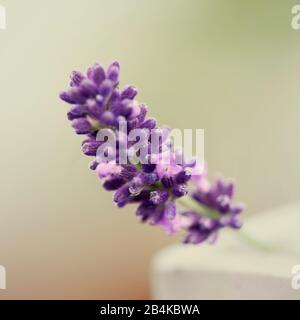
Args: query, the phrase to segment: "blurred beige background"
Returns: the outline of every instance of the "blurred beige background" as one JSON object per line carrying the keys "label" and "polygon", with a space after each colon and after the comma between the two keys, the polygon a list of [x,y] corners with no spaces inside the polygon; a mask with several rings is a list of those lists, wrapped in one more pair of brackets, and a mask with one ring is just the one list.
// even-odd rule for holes
{"label": "blurred beige background", "polygon": [[59,101],[58,92],[67,86],[69,73],[74,69],[83,70],[96,61],[106,64],[115,59],[122,63],[122,84],[133,83],[140,89],[139,100],[148,103],[152,115],[159,119],[160,123],[179,128],[205,128],[205,150],[210,172],[222,172],[225,176],[234,177],[238,183],[238,198],[247,203],[247,215],[300,199],[299,152],[300,50],[300,31],[291,30],[291,8],[295,1],[249,0],[171,0],[162,1],[42,0],[0,0],[7,10],[7,31],[0,31],[1,144],[0,263],[7,268],[7,291],[0,291],[0,299],[13,298],[101,299],[108,298],[145,298],[149,296],[148,265],[152,255],[159,249],[178,239],[167,237],[157,228],[139,224],[131,206],[119,211],[112,203],[110,193],[103,192],[97,178],[88,168],[89,161],[80,151],[80,137],[74,135],[66,119],[67,106]]}

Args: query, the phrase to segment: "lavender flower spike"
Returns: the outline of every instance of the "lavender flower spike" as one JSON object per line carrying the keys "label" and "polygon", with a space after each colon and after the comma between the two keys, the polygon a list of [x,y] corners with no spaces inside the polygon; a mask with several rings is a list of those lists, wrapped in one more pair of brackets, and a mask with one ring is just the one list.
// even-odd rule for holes
{"label": "lavender flower spike", "polygon": [[[160,225],[169,235],[181,231],[185,232],[184,243],[198,244],[206,241],[211,243],[215,241],[219,230],[225,227],[235,229],[241,228],[241,214],[243,207],[233,203],[234,187],[232,183],[219,179],[210,184],[206,178],[205,166],[194,161],[188,162],[182,161],[179,165],[176,159],[177,153],[173,151],[167,138],[169,130],[158,127],[156,119],[147,117],[148,107],[144,104],[139,104],[136,98],[138,91],[132,84],[120,90],[119,86],[120,66],[118,62],[114,62],[106,69],[99,64],[92,65],[85,74],[78,71],[72,71],[69,90],[60,93],[60,98],[71,106],[66,116],[77,134],[87,136],[82,145],[82,150],[84,154],[93,158],[90,167],[98,176],[103,183],[103,189],[114,192],[113,200],[119,208],[131,203],[137,203],[136,214],[142,222],[147,222],[152,225]],[[142,149],[151,153],[144,157],[141,152],[135,153],[134,144],[129,138],[134,129],[151,130],[164,133],[162,141],[155,152],[150,148],[152,141],[150,136],[146,136]],[[109,148],[99,157],[98,152],[106,142],[98,139],[98,135],[101,129],[108,129],[116,135],[115,155],[123,154],[125,158],[125,164],[118,156],[115,161],[108,158]],[[126,123],[126,132],[120,131],[120,122]],[[167,155],[169,162],[164,161]],[[147,161],[155,158],[155,162]],[[123,150],[124,144],[128,149]],[[133,162],[133,157],[138,161]]]}

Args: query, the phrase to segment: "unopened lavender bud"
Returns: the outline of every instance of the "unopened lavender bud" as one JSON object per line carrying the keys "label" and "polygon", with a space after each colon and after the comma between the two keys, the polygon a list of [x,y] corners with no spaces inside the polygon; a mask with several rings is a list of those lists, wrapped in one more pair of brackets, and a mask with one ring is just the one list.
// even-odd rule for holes
{"label": "unopened lavender bud", "polygon": [[91,129],[91,125],[90,124],[86,118],[77,118],[72,121],[72,126],[75,130],[77,134],[85,134],[89,133]]}
{"label": "unopened lavender bud", "polygon": [[92,66],[87,69],[87,77],[91,80],[93,80],[93,76],[94,68],[96,64]]}
{"label": "unopened lavender bud", "polygon": [[174,219],[176,215],[176,204],[174,202],[170,202],[166,205],[165,209],[164,214],[165,212],[166,217],[170,219]]}
{"label": "unopened lavender bud", "polygon": [[119,105],[121,101],[120,94],[119,92],[115,90],[111,95],[110,99],[110,103],[111,107],[115,107]]}
{"label": "unopened lavender bud", "polygon": [[125,182],[126,181],[120,178],[114,178],[109,180],[108,180],[104,182],[103,186],[106,190],[110,191],[119,189]]}
{"label": "unopened lavender bud", "polygon": [[112,93],[113,89],[113,85],[112,81],[111,81],[107,79],[105,80],[101,83],[101,84],[99,88],[99,94],[105,98],[109,96]]}
{"label": "unopened lavender bud", "polygon": [[126,118],[129,118],[132,112],[132,108],[129,106],[125,105],[124,104],[120,110],[121,117],[122,116]]}
{"label": "unopened lavender bud", "polygon": [[188,182],[191,178],[192,172],[192,168],[187,168],[177,174],[176,178],[176,182],[180,184]]}
{"label": "unopened lavender bud", "polygon": [[151,173],[155,170],[156,166],[156,164],[151,164],[152,163],[148,164],[143,164],[142,167],[143,172],[147,173]]}
{"label": "unopened lavender bud", "polygon": [[122,207],[126,205],[132,199],[132,195],[129,190],[128,186],[125,185],[118,189],[114,195],[114,202],[116,202],[118,206],[118,207]]}
{"label": "unopened lavender bud", "polygon": [[231,199],[228,195],[222,194],[216,198],[216,202],[220,211],[223,212],[227,212],[229,209],[231,203]]}
{"label": "unopened lavender bud", "polygon": [[84,104],[86,100],[86,97],[84,96],[79,88],[80,87],[71,87],[71,90],[70,88],[69,93],[72,98],[75,102],[75,103],[80,104]]}
{"label": "unopened lavender bud", "polygon": [[85,141],[82,146],[82,150],[85,155],[90,156],[96,156],[97,152],[98,149],[102,142],[96,140],[90,139],[86,141]]}
{"label": "unopened lavender bud", "polygon": [[139,127],[143,129],[143,128],[151,130],[155,128],[156,126],[156,121],[155,119],[151,119],[151,118],[147,120]]}
{"label": "unopened lavender bud", "polygon": [[101,179],[109,177],[119,177],[122,170],[121,166],[119,166],[115,161],[111,161],[109,162],[99,162],[99,164],[96,170],[96,172],[99,178]]}
{"label": "unopened lavender bud", "polygon": [[234,214],[239,214],[245,209],[245,205],[240,203],[241,204],[237,204],[233,206],[231,206],[230,211]]}
{"label": "unopened lavender bud", "polygon": [[139,177],[135,177],[131,183],[130,183],[129,187],[129,191],[131,195],[135,195],[135,196],[140,194],[140,193],[143,189],[143,182],[141,178]]}
{"label": "unopened lavender bud", "polygon": [[179,184],[174,186],[172,191],[174,196],[178,198],[186,195],[187,193],[187,185],[183,184]]}
{"label": "unopened lavender bud", "polygon": [[77,118],[84,117],[82,116],[86,115],[87,110],[85,106],[80,105],[76,105],[72,107],[67,114],[67,116],[69,120],[73,120]]}
{"label": "unopened lavender bud", "polygon": [[113,62],[109,67],[107,73],[107,78],[113,82],[117,82],[119,77],[120,70],[120,66],[118,62]]}
{"label": "unopened lavender bud", "polygon": [[88,99],[86,102],[87,110],[89,115],[94,118],[98,120],[101,114],[101,109],[95,99]]}
{"label": "unopened lavender bud", "polygon": [[114,114],[110,111],[107,110],[102,113],[100,117],[100,121],[104,124],[108,125],[109,126],[113,125],[117,122],[116,121]]}
{"label": "unopened lavender bud", "polygon": [[147,106],[144,104],[140,104],[140,113],[137,118],[140,124],[142,124],[145,120],[148,110]]}
{"label": "unopened lavender bud", "polygon": [[97,93],[97,88],[95,84],[90,80],[89,79],[85,79],[81,82],[80,87],[80,89],[83,95],[88,96],[95,96]]}
{"label": "unopened lavender bud", "polygon": [[65,101],[66,102],[71,104],[75,104],[76,102],[76,101],[73,97],[69,92],[63,91],[65,92],[61,92],[59,96],[61,100]]}
{"label": "unopened lavender bud", "polygon": [[128,165],[123,165],[122,168],[122,172],[121,170],[120,176],[124,179],[129,180],[133,179],[136,175],[137,174],[137,170],[135,166],[134,165],[130,165],[126,164]]}
{"label": "unopened lavender bud", "polygon": [[94,160],[90,163],[89,168],[92,170],[96,170],[97,167],[99,163],[95,160]]}
{"label": "unopened lavender bud", "polygon": [[121,93],[121,99],[130,99],[130,100],[134,99],[138,92],[137,88],[134,86],[127,86]]}
{"label": "unopened lavender bud", "polygon": [[134,105],[134,103],[131,107],[131,111],[130,113],[129,120],[131,120],[137,117],[140,113],[140,107],[138,105]]}
{"label": "unopened lavender bud", "polygon": [[70,77],[71,81],[70,85],[73,86],[79,86],[82,81],[85,77],[84,76],[81,72],[77,71],[74,71],[72,72]]}
{"label": "unopened lavender bud", "polygon": [[93,71],[90,76],[93,81],[94,81],[96,85],[100,85],[104,80],[106,76],[105,73],[105,72],[102,66],[98,64],[96,64],[93,69]]}
{"label": "unopened lavender bud", "polygon": [[102,95],[98,94],[97,96],[96,94],[95,100],[100,107],[103,106],[104,102],[104,99]]}
{"label": "unopened lavender bud", "polygon": [[108,75],[108,79],[114,82],[117,82],[118,80],[119,75],[119,71],[117,67],[112,67],[109,72]]}
{"label": "unopened lavender bud", "polygon": [[156,205],[161,204],[167,201],[169,196],[168,192],[163,190],[160,190],[156,191],[152,191],[150,194],[150,201],[152,201],[152,203]]}
{"label": "unopened lavender bud", "polygon": [[173,177],[170,177],[166,175],[162,177],[161,180],[161,181],[164,187],[165,186],[167,188],[169,188],[173,186],[174,186],[174,181]]}
{"label": "unopened lavender bud", "polygon": [[159,181],[159,179],[158,175],[154,172],[146,174],[145,174],[143,178],[143,182],[148,185],[154,184],[155,183]]}
{"label": "unopened lavender bud", "polygon": [[229,224],[232,228],[237,229],[241,228],[243,224],[241,219],[241,215],[239,214],[235,214],[237,215],[233,215]]}

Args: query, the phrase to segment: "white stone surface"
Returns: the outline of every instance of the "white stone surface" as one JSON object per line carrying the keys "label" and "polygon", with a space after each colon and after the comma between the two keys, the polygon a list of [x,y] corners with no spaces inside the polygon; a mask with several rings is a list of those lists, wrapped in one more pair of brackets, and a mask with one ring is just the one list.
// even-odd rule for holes
{"label": "white stone surface", "polygon": [[151,274],[152,298],[157,299],[300,299],[300,290],[293,289],[291,284],[293,275],[292,270],[293,265],[300,265],[300,203],[255,215],[246,221],[243,230],[260,240],[271,245],[273,249],[269,251],[259,249],[240,239],[234,231],[223,231],[217,244],[213,245],[204,244],[199,246],[185,245],[179,245],[168,247],[157,254],[152,261]]}

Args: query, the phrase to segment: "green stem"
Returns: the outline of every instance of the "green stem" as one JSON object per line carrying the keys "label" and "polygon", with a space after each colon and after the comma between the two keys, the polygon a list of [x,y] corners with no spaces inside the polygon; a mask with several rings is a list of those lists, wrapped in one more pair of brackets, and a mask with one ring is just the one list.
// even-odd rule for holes
{"label": "green stem", "polygon": [[263,242],[262,241],[257,239],[248,233],[243,230],[240,230],[235,233],[244,243],[260,248],[261,250],[270,252],[275,250],[277,249],[273,246]]}
{"label": "green stem", "polygon": [[204,206],[199,203],[192,198],[190,197],[184,197],[179,199],[178,200],[178,201],[182,206],[186,208],[194,211],[204,216],[211,218],[216,219],[219,217],[219,213],[218,212],[214,210]]}

